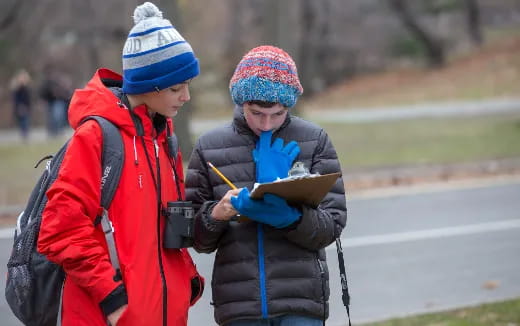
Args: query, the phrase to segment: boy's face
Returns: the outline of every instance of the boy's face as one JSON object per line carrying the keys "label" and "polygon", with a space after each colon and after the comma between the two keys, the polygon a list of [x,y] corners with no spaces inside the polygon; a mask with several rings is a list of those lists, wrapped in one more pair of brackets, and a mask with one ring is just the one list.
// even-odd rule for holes
{"label": "boy's face", "polygon": [[148,93],[142,94],[142,100],[149,110],[153,113],[158,113],[166,117],[174,117],[185,103],[190,100],[189,85],[190,80],[158,91],[153,91]]}
{"label": "boy's face", "polygon": [[257,104],[249,103],[247,102],[243,104],[244,115],[247,123],[249,127],[255,134],[259,136],[263,131],[276,130],[282,125],[285,120],[288,113],[288,109],[281,104],[277,103],[273,106],[268,108],[262,107]]}

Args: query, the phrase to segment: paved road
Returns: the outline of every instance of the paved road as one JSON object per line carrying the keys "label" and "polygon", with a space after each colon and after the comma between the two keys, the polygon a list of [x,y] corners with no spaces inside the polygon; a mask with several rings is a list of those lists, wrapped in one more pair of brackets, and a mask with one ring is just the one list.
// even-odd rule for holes
{"label": "paved road", "polygon": [[[361,197],[349,199],[349,216],[348,228],[343,235],[343,244],[352,299],[351,309],[353,322],[357,323],[405,315],[470,305],[520,296],[520,261],[517,256],[520,251],[520,179],[508,181],[501,180],[485,184],[464,183],[453,186],[445,184],[426,188],[416,187],[411,190],[391,190],[365,194]],[[328,325],[335,326],[345,325],[346,315],[340,299],[337,262],[335,249],[333,245],[327,249],[331,275],[331,314]],[[213,325],[212,312],[209,304],[210,292],[208,288],[202,299],[190,313],[190,326]],[[0,231],[0,276],[5,277],[5,264],[11,243],[8,231]],[[193,255],[199,269],[210,284],[212,255]],[[5,326],[19,325],[11,314],[2,296],[0,300],[0,319]]]}

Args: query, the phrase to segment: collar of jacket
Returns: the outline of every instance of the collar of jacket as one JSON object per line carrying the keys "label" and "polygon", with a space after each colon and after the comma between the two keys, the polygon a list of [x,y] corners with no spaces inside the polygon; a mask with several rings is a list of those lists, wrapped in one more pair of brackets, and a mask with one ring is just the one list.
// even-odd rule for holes
{"label": "collar of jacket", "polygon": [[125,97],[121,87],[115,86],[117,87],[109,87],[110,91],[119,99],[121,103],[125,105],[133,114],[132,118],[136,129],[136,135],[140,136],[141,135],[153,136],[162,135],[164,130],[166,129],[167,121],[166,117],[158,113],[151,117],[148,115],[148,111],[145,105],[140,105],[132,109],[131,109],[127,98]]}
{"label": "collar of jacket", "polygon": [[[255,138],[259,138],[249,127],[245,118],[243,108],[244,107],[236,105],[234,108],[233,119],[232,123],[235,129],[238,133],[250,136]],[[290,111],[289,111],[284,122],[282,124],[272,135],[275,136],[290,123],[291,119]]]}

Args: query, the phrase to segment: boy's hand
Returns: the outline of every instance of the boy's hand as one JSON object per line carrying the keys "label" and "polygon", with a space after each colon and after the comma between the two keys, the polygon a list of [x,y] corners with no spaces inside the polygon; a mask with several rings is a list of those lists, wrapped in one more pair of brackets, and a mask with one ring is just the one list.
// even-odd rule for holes
{"label": "boy's hand", "polygon": [[300,152],[298,144],[294,141],[289,142],[284,148],[282,138],[277,138],[271,146],[272,131],[264,131],[260,136],[255,148],[252,152],[253,159],[256,164],[256,181],[260,183],[271,182],[279,178],[284,178],[288,176],[288,172],[291,167],[293,162]]}
{"label": "boy's hand", "polygon": [[129,305],[125,304],[107,316],[107,318],[111,326],[116,326],[121,316],[127,308],[127,306]]}
{"label": "boy's hand", "polygon": [[225,221],[229,220],[238,213],[234,208],[232,204],[231,205],[231,200],[232,196],[238,195],[241,189],[233,189],[228,191],[225,195],[213,208],[210,216],[216,220]]}
{"label": "boy's hand", "polygon": [[301,217],[301,212],[295,208],[287,204],[286,200],[273,194],[265,194],[263,200],[257,200],[251,199],[247,188],[243,188],[238,195],[231,197],[231,203],[235,209],[237,211],[242,215],[246,216],[251,219],[261,223],[268,224],[276,228],[284,228],[297,221]]}

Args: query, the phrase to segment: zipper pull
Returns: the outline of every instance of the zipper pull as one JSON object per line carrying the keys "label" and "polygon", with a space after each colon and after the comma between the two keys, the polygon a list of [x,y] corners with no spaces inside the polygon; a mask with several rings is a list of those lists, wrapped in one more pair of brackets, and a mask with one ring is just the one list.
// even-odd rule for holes
{"label": "zipper pull", "polygon": [[159,156],[159,147],[157,143],[157,141],[155,138],[153,141],[154,143],[156,158],[160,157]]}

